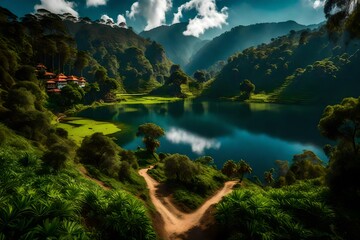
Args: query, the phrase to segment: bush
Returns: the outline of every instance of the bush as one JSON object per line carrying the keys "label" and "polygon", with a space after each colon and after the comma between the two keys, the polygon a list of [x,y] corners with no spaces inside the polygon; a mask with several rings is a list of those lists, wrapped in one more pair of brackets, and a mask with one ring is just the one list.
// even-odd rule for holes
{"label": "bush", "polygon": [[89,137],[85,137],[80,147],[77,151],[77,156],[81,163],[93,165],[100,170],[111,176],[115,176],[119,173],[120,161],[119,153],[123,150],[118,146],[108,137],[101,133],[95,133]]}
{"label": "bush", "polygon": [[119,171],[118,175],[119,179],[123,181],[124,180],[129,179],[131,175],[130,164],[128,162],[124,161],[122,162],[121,162]]}
{"label": "bush", "polygon": [[43,155],[42,159],[45,164],[50,167],[57,171],[63,169],[65,166],[70,153],[70,149],[69,148],[65,146],[60,144],[57,144],[53,146]]}
{"label": "bush", "polygon": [[193,178],[199,173],[199,167],[188,158],[187,156],[178,154],[174,154],[170,156],[165,158],[164,161],[165,164],[164,167],[165,174],[168,179],[178,181],[184,183],[190,183]]}

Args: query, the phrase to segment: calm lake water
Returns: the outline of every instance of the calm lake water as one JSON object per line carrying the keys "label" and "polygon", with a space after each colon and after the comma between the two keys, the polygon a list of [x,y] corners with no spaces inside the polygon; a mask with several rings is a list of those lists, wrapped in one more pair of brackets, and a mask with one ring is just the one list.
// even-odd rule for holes
{"label": "calm lake water", "polygon": [[250,163],[256,175],[262,178],[263,172],[275,166],[274,160],[291,160],[293,155],[301,153],[304,149],[313,151],[326,163],[327,159],[322,150],[322,146],[329,142],[320,136],[317,126],[324,107],[283,105],[255,103],[249,104],[243,103],[198,101],[186,100],[173,103],[150,105],[117,105],[88,109],[79,113],[78,116],[97,120],[114,122],[120,125],[123,130],[115,136],[119,145],[124,148],[133,150],[142,145],[141,139],[136,137],[137,126],[147,122],[152,122],[162,127],[166,132],[166,136],[160,139],[161,145],[157,152],[178,153],[184,154],[194,159],[200,156],[208,155],[213,157],[217,166],[221,167],[225,161],[229,159],[238,160],[243,159]]}

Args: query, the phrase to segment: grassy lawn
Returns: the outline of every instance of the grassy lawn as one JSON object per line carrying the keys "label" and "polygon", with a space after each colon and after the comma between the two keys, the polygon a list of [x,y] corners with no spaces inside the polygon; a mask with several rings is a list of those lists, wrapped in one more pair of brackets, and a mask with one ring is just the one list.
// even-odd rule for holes
{"label": "grassy lawn", "polygon": [[140,94],[117,94],[117,98],[122,101],[119,103],[124,104],[152,104],[165,103],[178,101],[183,99],[180,98],[172,97],[148,96],[150,95]]}
{"label": "grassy lawn", "polygon": [[63,120],[65,121],[64,122],[58,123],[56,123],[56,127],[65,129],[69,134],[69,138],[73,140],[77,145],[80,145],[83,139],[87,136],[89,136],[97,132],[101,132],[105,135],[113,134],[118,132],[122,130],[116,125],[112,123],[106,122],[102,122],[89,119],[79,118],[67,118]]}

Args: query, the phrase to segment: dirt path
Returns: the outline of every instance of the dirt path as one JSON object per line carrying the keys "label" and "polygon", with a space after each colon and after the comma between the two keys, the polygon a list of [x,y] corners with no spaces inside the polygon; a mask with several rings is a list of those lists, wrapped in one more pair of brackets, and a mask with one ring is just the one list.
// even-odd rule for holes
{"label": "dirt path", "polygon": [[103,182],[97,179],[90,177],[85,167],[81,165],[80,167],[79,165],[79,170],[82,175],[86,178],[94,182],[104,189],[106,190],[110,190],[112,189]]}
{"label": "dirt path", "polygon": [[163,236],[166,240],[183,239],[179,236],[187,232],[191,229],[199,226],[201,218],[205,215],[206,211],[214,204],[218,203],[223,197],[231,192],[233,187],[238,181],[232,181],[226,182],[223,188],[219,191],[212,197],[205,202],[199,209],[192,213],[184,213],[178,210],[171,202],[167,197],[160,198],[156,193],[157,188],[158,190],[159,183],[155,180],[149,176],[147,172],[150,169],[140,169],[139,174],[143,176],[148,186],[151,200],[159,213],[163,219],[164,223],[164,228],[165,236]]}

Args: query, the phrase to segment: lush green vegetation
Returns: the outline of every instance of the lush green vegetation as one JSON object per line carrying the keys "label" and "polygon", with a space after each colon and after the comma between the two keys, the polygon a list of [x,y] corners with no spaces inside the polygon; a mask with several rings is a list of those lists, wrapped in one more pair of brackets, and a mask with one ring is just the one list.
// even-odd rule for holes
{"label": "lush green vegetation", "polygon": [[[260,181],[255,181],[257,188],[251,187],[251,191],[247,188],[237,190],[223,200],[217,207],[217,220],[222,226],[226,239],[288,239],[292,238],[301,239],[357,239],[359,235],[358,229],[360,222],[358,215],[360,209],[358,204],[360,199],[358,182],[360,138],[359,131],[360,122],[359,117],[360,109],[359,105],[360,99],[346,98],[339,104],[326,107],[319,123],[320,134],[338,142],[335,146],[325,145],[324,150],[329,158],[329,166],[325,167],[318,157],[309,150],[294,156],[292,164],[282,161],[277,161],[278,167],[278,178],[275,182],[273,175],[274,169],[265,172],[264,177],[267,184],[266,188]],[[230,174],[236,174],[236,165],[233,161],[229,161],[224,165],[223,172]]]}
{"label": "lush green vegetation", "polygon": [[185,68],[187,73],[191,74],[200,69],[206,69],[211,68],[212,65],[216,65],[218,61],[225,60],[230,56],[237,52],[243,51],[245,49],[263,43],[268,43],[272,39],[286,34],[291,30],[301,30],[307,28],[307,26],[301,25],[293,21],[286,21],[288,22],[272,23],[263,23],[246,26],[237,26],[206,43],[192,56],[191,60]]}
{"label": "lush green vegetation", "polygon": [[333,239],[336,235],[336,229],[334,228],[335,218],[335,213],[328,201],[328,188],[319,185],[316,181],[302,181],[294,185],[277,189],[272,189],[252,188],[251,190],[243,189],[236,190],[224,199],[217,207],[216,218],[223,228],[224,239]]}
{"label": "lush green vegetation", "polygon": [[[329,20],[327,26],[317,30],[291,31],[289,35],[275,39],[270,44],[248,49],[230,58],[217,77],[209,82],[209,74],[202,71],[195,72],[193,79],[186,75],[178,65],[172,65],[165,55],[164,49],[158,44],[139,37],[130,29],[115,28],[99,24],[86,24],[86,18],[76,22],[66,14],[60,16],[41,9],[37,14],[28,14],[18,21],[16,15],[0,7],[0,141],[0,239],[157,239],[145,206],[150,207],[145,181],[137,173],[138,166],[154,165],[149,173],[166,187],[164,194],[169,194],[178,206],[187,211],[195,210],[229,178],[240,179],[241,187],[217,205],[217,219],[224,231],[224,238],[235,239],[359,239],[359,227],[360,115],[360,98],[346,98],[340,103],[326,108],[319,123],[321,135],[335,141],[334,146],[326,145],[324,149],[329,159],[329,166],[325,166],[316,155],[309,151],[294,156],[292,163],[278,161],[279,170],[270,169],[264,173],[265,184],[258,179],[251,183],[243,177],[253,169],[243,160],[236,162],[230,160],[225,163],[221,172],[215,169],[211,156],[192,160],[181,154],[155,154],[165,130],[150,122],[139,126],[137,135],[143,137],[145,148],[134,152],[123,149],[105,135],[121,130],[116,125],[79,119],[55,124],[52,111],[56,112],[101,100],[131,103],[153,103],[198,95],[204,87],[207,96],[276,101],[335,101],[346,95],[359,95],[359,67],[358,40],[353,38],[359,37],[359,5],[349,13],[350,1],[326,1],[325,11]],[[61,95],[47,95],[41,78],[45,72],[37,72],[31,67],[41,61],[55,72],[74,72],[87,77],[90,83],[83,89],[70,84],[63,88]],[[125,92],[151,92],[155,94],[166,95],[171,97],[154,97],[118,95]],[[333,14],[334,5],[340,12]]]}
{"label": "lush green vegetation", "polygon": [[87,136],[89,136],[97,132],[100,132],[106,135],[112,134],[121,131],[119,127],[112,123],[106,122],[101,122],[89,119],[75,118],[62,118],[60,123],[56,123],[55,127],[61,128],[67,131],[68,133],[68,137],[72,140],[78,145],[80,145],[83,139]]}
{"label": "lush green vegetation", "polygon": [[[349,38],[349,30],[358,31],[355,23],[348,27],[358,15],[359,8],[357,4],[355,9],[348,17],[344,16],[340,20],[336,28],[329,32],[329,25],[313,30],[292,31],[287,35],[273,39],[271,43],[249,48],[228,58],[227,63],[203,93],[207,97],[222,97],[231,98],[240,96],[241,89],[240,84],[246,80],[251,81],[256,87],[256,92],[250,97],[250,101],[298,103],[335,103],[348,96],[357,97],[360,86],[358,80],[359,72],[357,67],[360,61],[358,50],[359,38]],[[339,1],[342,3],[351,1]],[[337,1],[326,1],[329,3]]]}
{"label": "lush green vegetation", "polygon": [[207,161],[208,157],[203,157],[192,161],[187,156],[178,154],[168,155],[160,154],[161,162],[156,164],[153,169],[149,170],[149,174],[155,179],[164,184],[169,191],[176,205],[185,211],[192,211],[199,207],[207,197],[211,196],[215,191],[219,189],[227,178],[227,177],[217,170],[211,165],[211,161]]}
{"label": "lush green vegetation", "polygon": [[1,168],[0,177],[1,194],[0,209],[0,236],[4,239],[46,239],[112,239],[116,238],[129,239],[156,239],[155,234],[146,213],[147,211],[142,202],[123,190],[106,191],[91,181],[84,179],[70,160],[66,161],[66,168],[50,171],[51,165],[41,159],[41,152],[26,139],[17,135],[1,124],[0,129],[0,136],[7,136],[0,141],[0,164]]}

